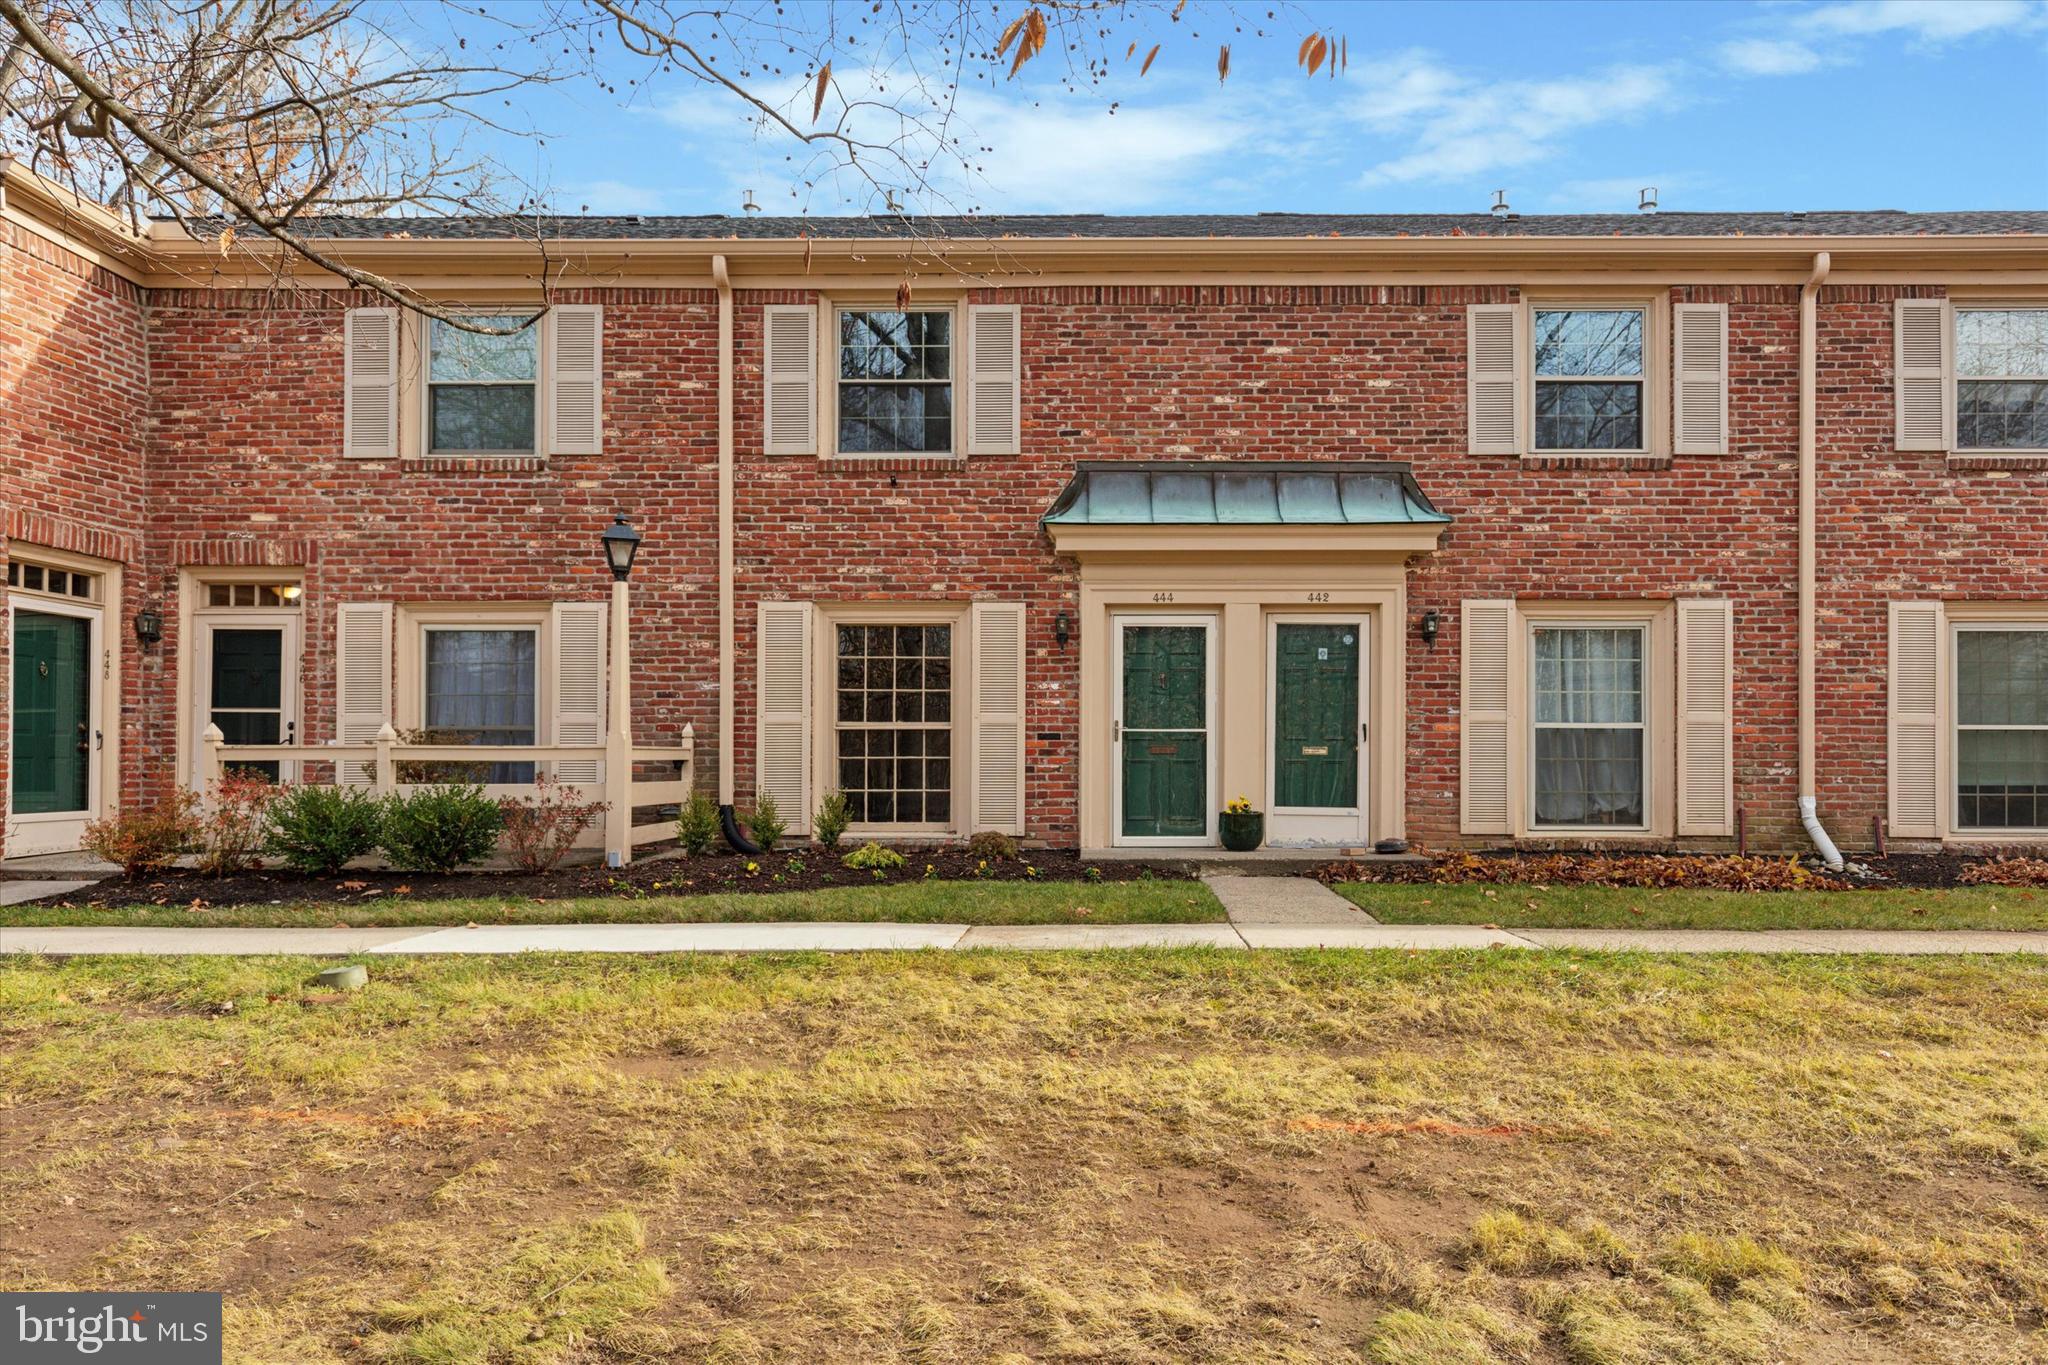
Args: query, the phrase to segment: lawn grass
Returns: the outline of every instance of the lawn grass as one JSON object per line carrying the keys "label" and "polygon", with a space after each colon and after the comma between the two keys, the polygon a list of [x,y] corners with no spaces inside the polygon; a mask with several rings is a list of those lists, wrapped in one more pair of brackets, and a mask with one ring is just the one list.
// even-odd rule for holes
{"label": "lawn grass", "polygon": [[2018,959],[1668,958],[1539,952],[1238,954],[1182,952],[615,958],[372,959],[366,991],[320,996],[311,959],[87,958],[0,966],[0,1287],[134,1286],[225,1290],[230,1361],[915,1361],[1672,1362],[2040,1360],[2048,1290],[2048,964]]}
{"label": "lawn grass", "polygon": [[1503,928],[1866,929],[2048,929],[2048,892],[2009,887],[1964,887],[1934,890],[1744,892],[1683,889],[1640,889],[1584,886],[1432,885],[1344,883],[1331,888],[1386,924],[1492,924]]}
{"label": "lawn grass", "polygon": [[1163,879],[1122,882],[931,882],[824,888],[804,891],[545,900],[382,897],[349,904],[330,903],[226,906],[192,909],[182,905],[100,908],[0,906],[0,926],[314,927],[344,924],[354,927],[461,925],[468,924],[665,923],[816,921],[988,924],[1113,924],[1223,921],[1227,915],[1211,891],[1198,880]]}

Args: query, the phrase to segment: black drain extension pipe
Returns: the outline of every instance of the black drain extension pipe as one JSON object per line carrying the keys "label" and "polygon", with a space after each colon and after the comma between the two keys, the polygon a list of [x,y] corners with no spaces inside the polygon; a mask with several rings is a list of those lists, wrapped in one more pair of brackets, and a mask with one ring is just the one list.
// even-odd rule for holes
{"label": "black drain extension pipe", "polygon": [[755,855],[762,852],[761,848],[741,832],[733,804],[721,804],[719,809],[723,836],[729,847],[735,852],[747,855]]}

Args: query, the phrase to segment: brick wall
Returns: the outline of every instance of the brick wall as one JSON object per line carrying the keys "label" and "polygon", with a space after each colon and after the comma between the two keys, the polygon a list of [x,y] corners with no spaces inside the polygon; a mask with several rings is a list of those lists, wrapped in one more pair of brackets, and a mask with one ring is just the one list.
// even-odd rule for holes
{"label": "brick wall", "polygon": [[[1795,846],[1795,541],[1798,307],[1792,286],[1696,287],[1676,297],[1730,305],[1731,453],[1589,466],[1469,455],[1465,439],[1465,305],[1516,297],[1506,287],[1060,287],[977,293],[975,299],[1023,303],[1023,456],[979,457],[959,467],[859,466],[760,454],[761,308],[813,296],[741,290],[736,310],[738,788],[751,793],[756,604],[763,599],[1021,599],[1029,608],[1027,799],[1031,832],[1059,845],[1076,840],[1078,644],[1055,645],[1052,616],[1077,607],[1075,566],[1051,557],[1036,522],[1079,459],[1402,459],[1455,525],[1411,570],[1407,738],[1410,835],[1430,845],[1457,843],[1459,603],[1471,597],[1618,598],[1724,593],[1736,604],[1736,796],[1760,845]],[[159,291],[148,302],[149,516],[135,591],[170,597],[179,566],[237,562],[304,566],[306,739],[332,734],[333,608],[345,600],[592,599],[606,590],[594,539],[612,510],[627,509],[648,537],[634,580],[639,737],[659,742],[694,723],[707,773],[716,763],[716,297],[708,290],[599,290],[570,298],[605,304],[606,453],[600,457],[428,464],[340,459],[342,295]],[[1821,800],[1842,843],[1861,847],[1884,804],[1884,602],[1898,596],[2048,597],[2048,556],[2028,528],[2048,473],[1972,470],[1891,449],[1891,290],[1855,286],[1826,289],[1821,306]],[[96,418],[75,424],[54,380],[9,482],[37,484],[38,512],[140,532],[132,437],[143,399],[136,299],[78,275],[49,315],[8,307],[9,357],[26,327],[123,359],[50,349],[45,376],[91,371]],[[153,790],[171,781],[176,621],[168,611],[165,644],[130,673],[132,771]],[[1415,616],[1444,613],[1433,649],[1412,634]],[[69,460],[84,466],[61,479],[40,471]]]}

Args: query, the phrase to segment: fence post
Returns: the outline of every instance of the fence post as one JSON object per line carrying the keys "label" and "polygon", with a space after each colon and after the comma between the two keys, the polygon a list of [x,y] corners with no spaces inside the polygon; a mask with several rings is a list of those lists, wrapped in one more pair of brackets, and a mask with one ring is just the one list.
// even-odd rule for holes
{"label": "fence post", "polygon": [[390,723],[382,725],[374,739],[375,755],[373,762],[373,791],[380,798],[391,794],[396,784],[395,764],[392,751],[398,740],[398,735]]}
{"label": "fence post", "polygon": [[219,752],[224,743],[224,734],[216,724],[208,723],[202,734],[200,784],[202,802],[211,804],[222,773],[222,765]]}

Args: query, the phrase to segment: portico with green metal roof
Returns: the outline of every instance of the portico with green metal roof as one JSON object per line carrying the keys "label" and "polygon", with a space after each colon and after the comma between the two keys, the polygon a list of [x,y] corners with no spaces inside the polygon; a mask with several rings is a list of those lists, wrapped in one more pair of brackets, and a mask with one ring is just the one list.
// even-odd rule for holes
{"label": "portico with green metal roof", "polygon": [[1404,463],[1366,460],[1264,461],[1082,461],[1040,521],[1056,551],[1080,565],[1080,824],[1084,851],[1218,846],[1221,810],[1237,796],[1264,813],[1268,846],[1361,849],[1404,834],[1403,695],[1407,566],[1413,557],[1432,552],[1452,519],[1434,506]]}

